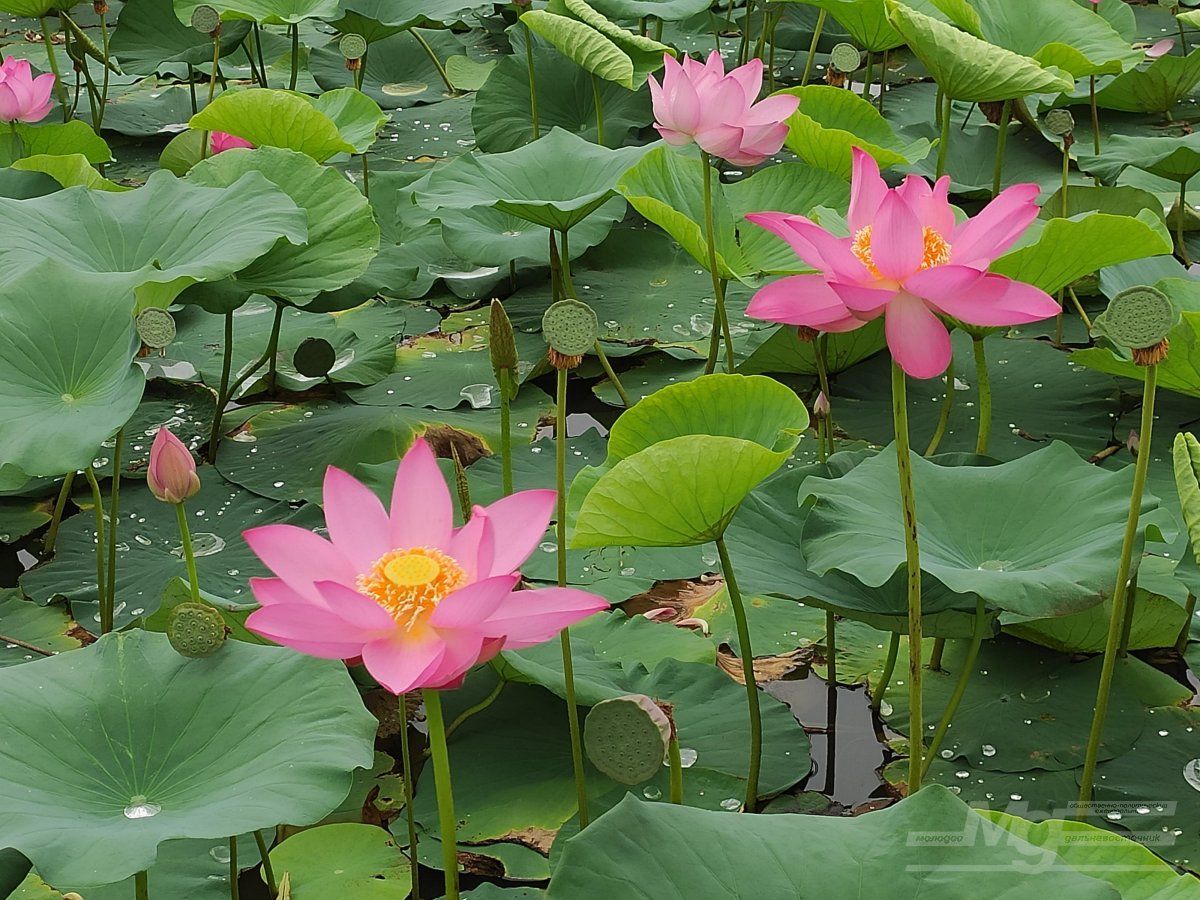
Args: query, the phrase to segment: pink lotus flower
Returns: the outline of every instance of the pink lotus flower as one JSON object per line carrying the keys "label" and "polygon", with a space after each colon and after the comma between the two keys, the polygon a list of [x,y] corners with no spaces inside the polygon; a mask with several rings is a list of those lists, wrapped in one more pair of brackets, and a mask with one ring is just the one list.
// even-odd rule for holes
{"label": "pink lotus flower", "polygon": [[161,426],[152,444],[147,472],[148,487],[157,499],[174,504],[180,504],[197,493],[201,486],[192,455],[186,446],[165,426]]}
{"label": "pink lotus flower", "polygon": [[723,61],[718,52],[713,51],[704,64],[685,56],[681,65],[669,54],[664,55],[665,68],[661,87],[653,75],[649,79],[656,128],[669,145],[682,146],[694,141],[704,151],[737,165],[756,166],[781,148],[788,132],[785,121],[797,108],[800,98],[785,94],[773,96],[756,103],[763,79],[763,62],[757,58],[725,75]]}
{"label": "pink lotus flower", "polygon": [[254,145],[252,143],[241,138],[224,132],[212,132],[210,136],[210,151],[213,155],[218,154],[227,150],[240,148],[253,149]]}
{"label": "pink lotus flower", "polygon": [[958,225],[948,200],[949,176],[931,186],[923,179],[910,174],[899,188],[888,189],[872,156],[855,147],[848,222],[852,236],[843,239],[827,232],[807,217],[776,212],[755,213],[745,217],[787,241],[800,258],[820,274],[784,277],[757,291],[747,309],[747,316],[830,332],[850,331],[883,314],[887,343],[895,360],[907,374],[916,378],[934,378],[947,369],[952,353],[949,334],[939,315],[982,327],[1016,325],[1055,316],[1059,311],[1058,302],[1036,287],[985,271],[990,264],[1013,245],[1038,214],[1036,184],[1020,184],[1006,189],[975,217]]}
{"label": "pink lotus flower", "polygon": [[414,689],[455,687],[470,668],[504,650],[527,647],[549,640],[563,628],[609,606],[602,598],[570,587],[514,591],[521,579],[518,569],[541,540],[554,510],[556,494],[553,490],[525,490],[475,510],[467,525],[454,529],[451,496],[428,444],[418,439],[404,457],[396,474],[389,513],[367,486],[335,467],[327,469],[323,492],[329,540],[296,526],[278,524],[251,529],[243,535],[252,549],[278,577],[251,579],[251,586],[261,607],[248,617],[246,627],[267,638],[312,656],[336,659],[359,659],[379,683],[397,695]]}
{"label": "pink lotus flower", "polygon": [[47,73],[33,78],[29,61],[8,56],[0,66],[0,121],[9,123],[16,122],[34,123],[44,118],[51,108],[50,96],[55,83],[55,75]]}

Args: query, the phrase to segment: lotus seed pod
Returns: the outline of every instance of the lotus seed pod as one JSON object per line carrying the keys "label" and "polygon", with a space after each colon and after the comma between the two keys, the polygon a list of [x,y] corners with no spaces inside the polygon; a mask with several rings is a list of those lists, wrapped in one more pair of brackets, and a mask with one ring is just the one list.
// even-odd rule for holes
{"label": "lotus seed pod", "polygon": [[316,337],[310,337],[301,342],[293,356],[293,363],[297,371],[303,376],[310,378],[324,378],[332,369],[336,360],[336,351],[330,342],[322,338]]}
{"label": "lotus seed pod", "polygon": [[643,695],[631,694],[603,701],[595,705],[586,716],[584,731],[584,746],[590,761],[604,774],[621,783],[630,785],[643,783],[661,770],[672,733],[670,717],[651,699]]}
{"label": "lotus seed pod", "polygon": [[1191,432],[1181,432],[1176,435],[1173,447],[1173,462],[1174,474],[1184,520],[1197,563],[1200,563],[1200,442]]}
{"label": "lotus seed pod", "polygon": [[513,328],[502,303],[494,299],[491,304],[489,323],[489,350],[492,368],[498,385],[507,399],[511,400],[515,398],[518,387],[517,372],[519,361]]}
{"label": "lotus seed pod", "polygon": [[143,344],[152,349],[161,350],[170,345],[176,336],[176,327],[173,317],[167,310],[154,307],[150,307],[141,311],[136,318],[136,331]]}
{"label": "lotus seed pod", "polygon": [[167,636],[173,648],[182,655],[189,658],[204,658],[210,656],[220,648],[226,639],[227,632],[223,617],[216,608],[202,603],[186,602],[172,608],[167,621]]}
{"label": "lotus seed pod", "polygon": [[1064,137],[1074,132],[1075,123],[1072,115],[1067,109],[1053,109],[1046,113],[1043,119],[1046,130],[1057,137]]}
{"label": "lotus seed pod", "polygon": [[221,20],[219,12],[212,6],[203,4],[196,7],[192,12],[190,21],[193,28],[199,32],[211,36],[218,34],[221,28]]}
{"label": "lotus seed pod", "polygon": [[576,299],[567,299],[552,304],[545,312],[542,323],[543,335],[552,350],[565,357],[581,357],[593,347],[599,336],[599,325],[595,312],[586,304]]}
{"label": "lotus seed pod", "polygon": [[1111,300],[1105,312],[1098,316],[1094,324],[1094,330],[1119,346],[1135,351],[1159,348],[1176,322],[1177,313],[1169,298],[1157,288],[1146,286],[1133,286],[1121,292]]}
{"label": "lotus seed pod", "polygon": [[367,42],[363,36],[355,33],[347,33],[342,36],[338,43],[339,50],[345,59],[350,60],[360,60],[367,53]]}
{"label": "lotus seed pod", "polygon": [[861,65],[861,55],[859,49],[848,43],[843,42],[836,45],[832,48],[829,59],[830,66],[840,72],[848,74],[856,71]]}

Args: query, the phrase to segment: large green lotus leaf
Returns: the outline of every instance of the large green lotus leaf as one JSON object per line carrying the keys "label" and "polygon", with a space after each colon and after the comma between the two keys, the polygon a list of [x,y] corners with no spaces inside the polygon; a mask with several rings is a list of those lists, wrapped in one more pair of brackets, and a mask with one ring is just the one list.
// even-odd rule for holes
{"label": "large green lotus leaf", "polygon": [[[242,530],[283,520],[306,528],[320,523],[319,511],[309,507],[293,510],[285,504],[269,501],[226,483],[210,468],[200,469],[201,491],[189,501],[188,511],[200,581],[205,591],[230,602],[250,600],[247,578],[268,573],[241,538]],[[119,628],[138,618],[153,614],[162,600],[165,587],[174,579],[187,577],[174,509],[156,499],[144,485],[126,480],[121,491],[122,515],[118,532],[116,621]],[[78,622],[95,632],[98,628],[95,558],[95,519],[90,509],[63,522],[55,558],[30,570],[22,576],[22,588],[29,597],[44,604],[62,596],[72,602]]]}
{"label": "large green lotus leaf", "polygon": [[[152,75],[170,68],[172,63],[193,66],[211,64],[213,54],[212,39],[179,20],[175,13],[173,0],[138,0],[121,9],[117,26],[111,35],[110,52],[117,58],[123,72],[139,75]],[[240,46],[252,24],[246,21],[236,21],[224,24],[219,38],[222,56],[227,56]]]}
{"label": "large green lotus leaf", "polygon": [[31,496],[20,496],[0,499],[0,544],[10,544],[31,533],[49,522],[54,503],[52,496],[35,497]]}
{"label": "large green lotus leaf", "polygon": [[340,33],[358,33],[371,44],[403,32],[416,25],[453,23],[461,12],[471,8],[472,0],[340,0],[339,6],[341,17],[330,23]]}
{"label": "large green lotus leaf", "polygon": [[36,156],[63,156],[77,154],[84,156],[90,164],[102,164],[112,161],[112,154],[106,142],[91,127],[81,120],[76,119],[63,123],[46,123],[35,125],[14,124],[16,133],[20,136],[24,148],[23,157]]}
{"label": "large green lotus leaf", "polygon": [[1072,0],[972,0],[972,6],[979,12],[981,37],[988,42],[1033,59],[1044,66],[1056,66],[1077,78],[1124,72],[1144,59],[1144,51],[1133,49],[1102,16]]}
{"label": "large green lotus leaf", "polygon": [[708,9],[710,5],[701,0],[594,0],[591,4],[595,9],[612,19],[633,19],[652,16],[657,19],[674,22],[687,19]]}
{"label": "large green lotus leaf", "polygon": [[291,25],[310,19],[330,19],[338,15],[338,0],[210,0],[174,0],[175,13],[180,22],[190,25],[192,14],[196,7],[206,5],[214,7],[225,20],[249,20],[264,25]]}
{"label": "large green lotus leaf", "polygon": [[93,884],[120,880],[153,865],[158,844],[176,838],[221,838],[286,822],[302,824],[316,821],[335,807],[349,788],[352,769],[371,766],[376,720],[363,707],[342,663],[316,660],[285,649],[229,642],[207,660],[190,660],[173,651],[165,636],[136,631],[107,635],[91,647],[6,670],[0,676],[6,739],[3,751],[0,843],[21,850],[49,882]]}
{"label": "large green lotus leaf", "polygon": [[338,153],[362,153],[369,147],[386,118],[375,103],[363,93],[348,87],[328,92],[315,99],[290,91],[253,88],[247,90],[226,92],[192,118],[189,124],[193,129],[229,133],[249,141],[256,146],[280,147],[307,154],[318,162],[323,162]]}
{"label": "large green lotus leaf", "polygon": [[21,468],[26,474],[56,476],[90,466],[102,443],[124,424],[136,408],[143,392],[144,374],[132,361],[140,345],[134,330],[132,286],[95,275],[74,271],[49,260],[28,269],[0,289],[0,448],[0,463]]}
{"label": "large green lotus leaf", "polygon": [[70,612],[62,605],[41,606],[24,599],[20,591],[15,589],[0,590],[0,619],[3,623],[4,635],[8,638],[15,638],[42,649],[45,653],[40,655],[22,645],[0,640],[0,667],[14,666],[40,658],[47,654],[53,654],[79,649],[81,643],[69,634],[74,624]]}
{"label": "large green lotus leaf", "polygon": [[[1003,831],[942,787],[933,785],[887,809],[849,818],[801,815],[728,816],[666,804],[646,804],[630,796],[567,843],[546,895],[553,900],[594,897],[607,891],[632,900],[659,900],[666,897],[712,898],[740,896],[748,884],[763,897],[860,896],[864,885],[886,885],[887,897],[948,900],[968,895],[990,898],[1014,897],[1029,889],[1028,859],[1046,860],[1047,852]],[[1107,884],[1062,865],[1051,865],[1037,874],[1039,889],[1075,898],[1114,898],[1121,895]]]}
{"label": "large green lotus leaf", "polygon": [[360,898],[364,900],[401,900],[408,896],[411,880],[407,858],[387,831],[375,825],[349,822],[327,825],[299,832],[271,850],[270,857],[277,879],[286,871],[291,876],[291,896],[298,900],[317,900],[335,896]]}
{"label": "large green lotus leaf", "polygon": [[91,165],[83,154],[69,154],[67,155],[39,155],[26,157],[16,161],[12,165],[11,170],[43,174],[53,179],[61,188],[84,187],[96,190],[114,192],[127,192],[129,188],[106,179]]}
{"label": "large green lotus leaf", "polygon": [[1103,108],[1123,111],[1165,113],[1188,96],[1200,80],[1200,47],[1183,57],[1167,54],[1155,60],[1147,66],[1134,69],[1116,77],[1096,92],[1096,103]]}
{"label": "large green lotus leaf", "polygon": [[1162,219],[1153,212],[1146,210],[1133,217],[1094,212],[1066,219],[1056,218],[1034,227],[1026,236],[1027,244],[996,260],[991,267],[991,271],[1032,284],[1051,294],[1078,279],[1090,275],[1107,266],[1171,252],[1171,240]]}
{"label": "large green lotus leaf", "polygon": [[426,189],[417,194],[418,203],[431,209],[491,206],[548,228],[563,230],[573,227],[602,205],[614,193],[619,177],[646,152],[644,147],[629,147],[612,150],[598,146],[560,128],[555,128],[539,140],[511,152],[460,157],[431,173]]}
{"label": "large green lotus leaf", "polygon": [[873,52],[880,52],[897,47],[904,43],[904,39],[888,21],[884,0],[799,0],[806,5],[826,11],[852,39],[856,45]]}
{"label": "large green lotus leaf", "polygon": [[800,105],[788,120],[787,147],[812,166],[832,172],[846,180],[850,177],[852,161],[851,148],[858,147],[869,153],[883,167],[915,163],[927,157],[932,146],[927,139],[908,140],[898,135],[873,105],[850,91],[825,85],[810,85],[781,92],[801,97]]}
{"label": "large green lotus leaf", "polygon": [[[648,92],[633,92],[611,82],[602,81],[594,86],[592,76],[557,51],[539,44],[535,45],[534,60],[540,134],[559,127],[597,143],[596,94],[599,94],[603,117],[605,146],[622,147],[631,133],[649,123],[652,118]],[[528,67],[524,55],[512,54],[501,59],[478,91],[471,115],[472,124],[480,149],[490,153],[513,150],[533,140]]]}
{"label": "large green lotus leaf", "polygon": [[[1158,382],[1161,387],[1192,397],[1200,397],[1200,311],[1183,310],[1180,322],[1169,333],[1170,349],[1167,357],[1158,367]],[[1095,370],[1140,381],[1144,380],[1144,369],[1130,360],[1119,357],[1106,348],[1096,347],[1073,352],[1071,356],[1073,361]]]}
{"label": "large green lotus leaf", "polygon": [[1181,136],[1166,136],[1114,135],[1105,141],[1104,154],[1097,156],[1082,154],[1079,159],[1080,170],[1093,174],[1106,183],[1113,183],[1127,167],[1133,167],[1182,184],[1187,182],[1200,171],[1200,132]]}
{"label": "large green lotus leaf", "polygon": [[[914,455],[912,459],[922,569],[957,593],[976,593],[993,606],[1026,616],[1043,617],[1075,612],[1096,605],[1112,592],[1123,521],[1127,516],[1132,469],[1108,473],[1085,463],[1066,445],[1057,442],[1017,460],[990,467],[940,466]],[[800,495],[817,498],[804,526],[804,546],[810,568],[819,575],[837,569],[874,587],[886,583],[905,563],[894,449],[867,460],[837,480],[811,479],[803,484]],[[1157,497],[1144,497],[1143,514],[1159,506]]]}
{"label": "large green lotus leaf", "polygon": [[45,15],[59,6],[57,0],[0,0],[0,11],[25,18],[37,18]]}
{"label": "large green lotus leaf", "polygon": [[1024,97],[1029,94],[1070,91],[1075,82],[1068,73],[1052,66],[1044,67],[1035,60],[988,42],[892,0],[883,0],[887,4],[889,21],[900,33],[915,55],[949,96],[960,101],[994,101]]}
{"label": "large green lotus leaf", "polygon": [[[800,339],[794,327],[782,326],[773,332],[757,332],[751,337],[749,356],[737,366],[740,373],[749,375],[771,373],[817,375],[815,342]],[[828,335],[826,350],[826,364],[831,374],[843,371],[882,350],[886,345],[882,322],[873,322],[849,332]]]}
{"label": "large green lotus leaf", "polygon": [[302,305],[323,291],[332,291],[347,285],[364,272],[379,248],[380,232],[369,203],[357,188],[333,169],[321,166],[306,155],[280,148],[263,147],[252,150],[230,150],[205,160],[190,171],[186,181],[223,189],[235,184],[248,173],[256,172],[288,196],[308,214],[308,243],[299,244],[281,240],[254,261],[237,272],[236,279],[243,288]]}
{"label": "large green lotus leaf", "polygon": [[45,257],[46,246],[55,247],[57,260],[82,272],[103,273],[127,290],[139,286],[139,304],[165,306],[189,283],[223,278],[251,263],[278,242],[304,242],[306,233],[303,211],[264,177],[240,171],[229,183],[237,182],[235,190],[223,191],[177,179],[168,172],[154,172],[141,189],[122,193],[98,192],[79,187],[29,201],[0,200],[0,212],[10,225],[10,237],[0,249],[0,258],[9,279]]}

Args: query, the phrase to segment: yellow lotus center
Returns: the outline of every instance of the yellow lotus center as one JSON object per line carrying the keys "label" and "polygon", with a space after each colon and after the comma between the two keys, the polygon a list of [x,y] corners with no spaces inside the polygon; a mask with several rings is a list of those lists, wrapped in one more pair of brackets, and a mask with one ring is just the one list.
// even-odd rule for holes
{"label": "yellow lotus center", "polygon": [[466,584],[467,577],[461,566],[451,557],[433,548],[415,547],[390,551],[375,562],[369,572],[358,577],[358,589],[386,610],[398,624],[410,631],[448,595]]}
{"label": "yellow lotus center", "polygon": [[[925,226],[923,230],[923,253],[920,270],[948,264],[951,257],[951,245],[942,235],[931,227]],[[853,253],[876,278],[883,277],[875,265],[871,250],[872,226],[866,225],[855,234],[851,248]]]}

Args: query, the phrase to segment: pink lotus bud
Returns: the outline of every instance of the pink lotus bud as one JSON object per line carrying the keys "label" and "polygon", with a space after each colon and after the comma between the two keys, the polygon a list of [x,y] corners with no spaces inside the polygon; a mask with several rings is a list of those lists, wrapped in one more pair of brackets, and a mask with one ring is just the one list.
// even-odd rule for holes
{"label": "pink lotus bud", "polygon": [[34,123],[44,118],[51,109],[50,95],[55,83],[55,75],[46,73],[33,78],[29,61],[8,56],[0,66],[0,122],[17,122]]}
{"label": "pink lotus bud", "polygon": [[1131,430],[1126,441],[1126,447],[1135,458],[1138,454],[1140,449],[1140,434],[1135,430]]}
{"label": "pink lotus bud", "polygon": [[187,447],[164,426],[159,429],[152,446],[147,474],[148,486],[157,499],[174,504],[178,504],[195,495],[201,487],[193,457]]}
{"label": "pink lotus bud", "polygon": [[818,395],[813,405],[813,412],[816,417],[821,418],[828,417],[831,409],[829,401],[825,393],[822,390]]}
{"label": "pink lotus bud", "polygon": [[253,149],[254,145],[248,141],[236,136],[222,132],[212,132],[210,138],[210,150],[213,155],[218,154],[227,150],[240,148]]}

